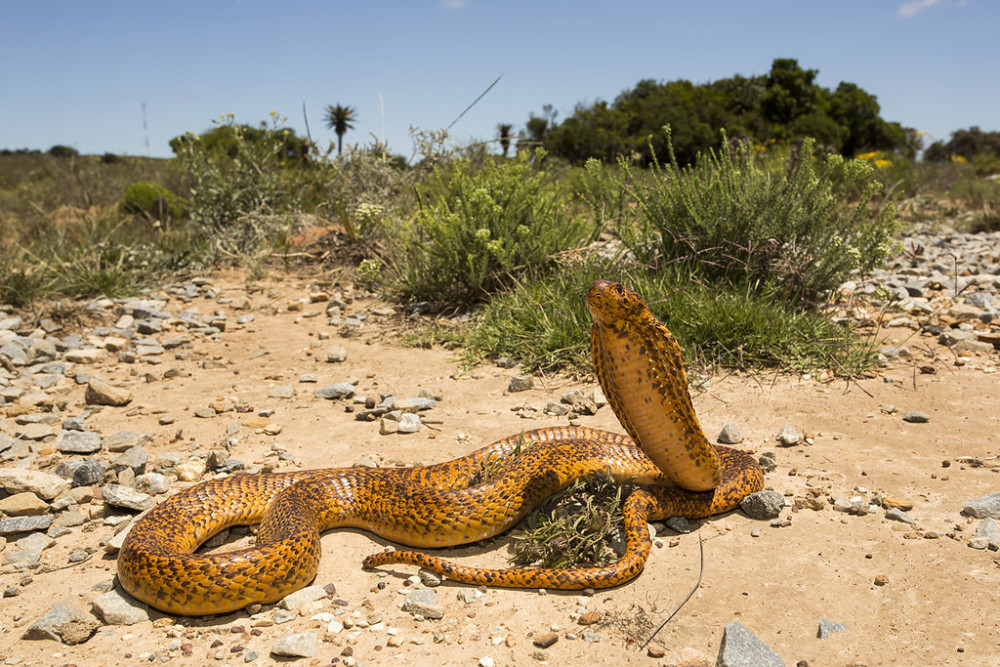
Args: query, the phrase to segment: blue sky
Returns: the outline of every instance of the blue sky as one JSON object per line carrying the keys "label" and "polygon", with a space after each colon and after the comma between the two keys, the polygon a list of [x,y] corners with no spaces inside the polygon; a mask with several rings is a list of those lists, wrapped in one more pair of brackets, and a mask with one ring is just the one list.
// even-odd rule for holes
{"label": "blue sky", "polygon": [[384,134],[393,152],[411,156],[410,125],[432,130],[449,125],[499,75],[502,80],[450,130],[460,143],[493,138],[500,121],[522,127],[530,114],[550,103],[564,119],[576,104],[610,99],[642,79],[708,81],[731,76],[765,74],[776,56],[796,58],[802,67],[819,70],[818,84],[833,88],[841,81],[854,82],[879,98],[883,117],[946,139],[954,130],[976,125],[985,130],[1000,130],[1000,4],[994,0],[619,0],[615,2],[522,0],[276,1],[239,0],[82,2],[75,0],[3,2],[0,23],[0,148],[37,148],[66,143],[85,153],[111,152],[146,155],[141,105],[146,104],[150,155],[170,156],[169,139],[186,131],[204,132],[220,114],[235,113],[237,121],[256,124],[274,110],[288,117],[288,126],[304,134],[302,106],[305,101],[313,138],[323,145],[335,137],[321,122],[324,105],[340,103],[357,108],[359,120],[344,142],[365,144]]}

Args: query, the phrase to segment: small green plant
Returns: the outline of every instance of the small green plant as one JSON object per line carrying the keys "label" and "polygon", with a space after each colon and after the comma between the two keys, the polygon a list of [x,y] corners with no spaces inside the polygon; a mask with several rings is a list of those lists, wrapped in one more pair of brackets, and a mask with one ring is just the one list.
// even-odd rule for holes
{"label": "small green plant", "polygon": [[488,160],[480,170],[471,170],[463,159],[457,159],[446,167],[438,167],[419,190],[421,203],[416,222],[405,230],[394,254],[396,277],[391,286],[396,293],[406,298],[441,301],[464,306],[485,300],[490,294],[512,286],[519,276],[547,274],[555,265],[554,255],[564,250],[577,247],[594,236],[594,229],[582,216],[570,214],[564,197],[548,183],[548,169],[540,165],[545,154],[536,151],[533,158],[525,154],[498,164]]}
{"label": "small green plant", "polygon": [[640,226],[624,238],[638,259],[647,266],[658,267],[678,263],[707,284],[751,285],[788,303],[805,307],[817,305],[854,270],[868,271],[878,265],[893,248],[893,235],[898,231],[893,204],[874,206],[871,200],[881,187],[869,162],[834,155],[816,157],[811,139],[804,140],[798,151],[769,168],[762,166],[751,143],[723,141],[721,149],[701,154],[695,166],[680,167],[671,151],[670,162],[662,164],[655,157],[651,169],[653,178],[642,182],[632,178],[630,162],[619,160],[623,179],[636,183],[632,189],[640,210]]}
{"label": "small green plant", "polygon": [[584,565],[600,565],[618,559],[613,545],[620,540],[620,528],[623,522],[622,506],[633,488],[632,484],[618,482],[606,475],[599,476],[577,480],[573,485],[554,495],[527,519],[522,533],[514,537],[510,562],[519,565],[536,565],[548,568],[560,568]]}
{"label": "small green plant", "polygon": [[151,220],[165,221],[171,219],[179,219],[184,216],[186,202],[168,189],[155,183],[145,182],[131,184],[126,190],[120,203],[122,210],[128,213],[144,216]]}

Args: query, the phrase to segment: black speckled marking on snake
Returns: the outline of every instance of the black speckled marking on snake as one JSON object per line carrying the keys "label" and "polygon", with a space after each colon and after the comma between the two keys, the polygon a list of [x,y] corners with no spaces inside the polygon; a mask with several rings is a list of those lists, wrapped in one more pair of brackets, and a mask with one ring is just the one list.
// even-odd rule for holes
{"label": "black speckled marking on snake", "polygon": [[[198,484],[164,501],[133,525],[118,557],[118,574],[123,587],[138,599],[166,612],[180,614],[228,613],[254,602],[274,602],[314,579],[320,556],[320,533],[335,527],[359,527],[401,544],[423,548],[468,544],[504,532],[523,518],[541,501],[579,478],[600,472],[641,485],[625,502],[626,553],[620,561],[607,567],[563,569],[524,568],[497,570],[461,566],[418,551],[389,551],[367,557],[365,567],[410,562],[463,582],[509,587],[580,589],[616,586],[640,574],[650,549],[646,521],[677,515],[698,518],[734,509],[742,497],[763,487],[762,470],[748,453],[708,444],[693,411],[678,345],[635,292],[614,283],[599,280],[590,286],[587,302],[594,321],[591,339],[595,370],[615,413],[631,437],[588,428],[557,427],[540,429],[504,439],[461,458],[436,465],[399,469],[342,468],[257,475],[235,475]],[[227,526],[261,523],[255,547],[219,554],[193,554],[198,545]],[[500,473],[486,483],[469,486],[484,460],[509,459]]]}

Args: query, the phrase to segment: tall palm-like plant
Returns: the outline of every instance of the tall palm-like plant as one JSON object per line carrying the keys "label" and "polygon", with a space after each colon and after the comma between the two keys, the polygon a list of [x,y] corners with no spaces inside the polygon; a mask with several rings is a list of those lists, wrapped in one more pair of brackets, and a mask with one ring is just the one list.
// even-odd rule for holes
{"label": "tall palm-like plant", "polygon": [[502,150],[503,157],[507,158],[512,136],[513,124],[500,123],[497,126],[498,137]]}
{"label": "tall palm-like plant", "polygon": [[354,128],[354,124],[357,120],[356,109],[348,106],[339,104],[335,105],[327,105],[324,118],[327,127],[335,132],[338,138],[338,156],[342,154],[342,143],[343,135],[349,130]]}

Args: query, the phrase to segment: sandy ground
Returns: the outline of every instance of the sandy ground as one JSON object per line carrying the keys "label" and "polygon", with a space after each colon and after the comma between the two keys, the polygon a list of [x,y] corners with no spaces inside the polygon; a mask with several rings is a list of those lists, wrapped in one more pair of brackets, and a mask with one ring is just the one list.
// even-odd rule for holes
{"label": "sandy ground", "polygon": [[[714,377],[695,394],[695,405],[710,439],[731,419],[741,428],[744,450],[776,452],[777,469],[766,476],[766,486],[793,500],[818,497],[820,509],[783,510],[784,528],[733,513],[701,522],[691,534],[662,533],[641,576],[631,583],[587,598],[573,593],[492,589],[472,604],[457,598],[467,588],[447,582],[436,590],[446,618],[420,622],[398,608],[413,568],[395,565],[384,575],[360,569],[361,558],[389,544],[358,530],[329,531],[323,538],[324,554],[316,584],[334,583],[348,613],[377,614],[397,632],[393,647],[385,630],[327,636],[316,658],[299,659],[299,664],[327,664],[341,660],[346,646],[359,664],[476,664],[488,657],[497,665],[674,664],[682,648],[700,651],[713,665],[726,623],[739,620],[792,665],[804,660],[810,665],[1000,665],[1000,557],[967,546],[976,524],[958,514],[964,501],[1000,489],[997,461],[998,377],[982,368],[985,356],[961,366],[931,339],[914,335],[908,342],[935,354],[885,370],[884,376],[848,383],[778,375]],[[512,370],[486,366],[465,370],[453,351],[405,348],[392,340],[399,321],[371,314],[359,337],[341,338],[323,315],[324,303],[303,303],[311,288],[308,279],[272,280],[250,294],[233,278],[218,284],[236,306],[249,299],[255,322],[228,330],[218,344],[198,339],[187,361],[165,357],[161,365],[107,363],[93,370],[116,382],[132,382],[133,403],[125,408],[106,408],[88,419],[92,429],[108,434],[123,428],[155,435],[147,447],[151,455],[217,447],[231,426],[254,416],[229,412],[207,420],[193,416],[194,409],[230,396],[258,411],[270,407],[282,432],[274,436],[240,425],[232,456],[250,462],[274,461],[272,445],[281,444],[302,468],[350,466],[364,454],[377,454],[387,465],[443,462],[522,429],[565,423],[565,418],[522,419],[512,408],[531,403],[540,409],[573,386],[589,390],[596,385],[558,376],[537,378],[533,391],[506,394]],[[218,617],[171,620],[153,612],[150,620],[129,627],[104,626],[88,642],[76,646],[20,639],[26,627],[61,599],[87,610],[93,587],[114,577],[115,558],[100,551],[87,562],[65,569],[70,549],[97,545],[114,531],[95,520],[44,553],[43,561],[55,571],[0,574],[0,587],[22,586],[21,595],[0,600],[0,659],[7,664],[123,665],[164,659],[174,665],[243,664],[247,649],[260,653],[254,664],[275,664],[269,649],[278,637],[309,630],[323,637],[326,623],[309,619],[315,612],[336,610],[332,601],[317,602],[305,615],[286,624],[261,627],[244,612]],[[315,387],[358,377],[360,391],[415,395],[424,387],[444,397],[436,409],[423,414],[429,425],[415,435],[379,435],[377,423],[357,422],[342,403],[313,398]],[[884,496],[910,500],[916,527],[885,519],[882,509],[864,517],[837,513],[827,503],[828,497]],[[504,566],[508,536],[484,544],[442,551],[442,555],[469,563]],[[637,646],[688,593],[699,575],[699,538],[704,544],[704,581],[696,594],[652,641],[667,654],[655,659]],[[778,448],[774,435],[788,424],[813,442]],[[609,407],[579,423],[621,432]],[[820,618],[845,624],[846,630],[823,640],[816,636]],[[83,391],[74,387],[66,396],[69,416],[83,411]],[[325,364],[325,350],[336,344],[348,349],[345,363]],[[290,399],[268,398],[269,388],[293,384],[298,394]],[[931,415],[928,424],[904,423],[902,414],[913,409]],[[532,641],[553,630],[561,637],[551,648],[537,649]],[[142,381],[143,373],[161,374],[170,367],[181,373],[170,380]],[[584,605],[600,619],[586,628],[576,623]],[[238,313],[200,299],[201,312],[222,308],[232,325]],[[298,383],[302,373],[318,373],[319,385]],[[597,632],[600,642],[584,642],[582,631]],[[916,365],[934,365],[936,374],[920,374]],[[223,361],[220,368],[202,369],[203,360]],[[975,467],[959,457],[973,457],[987,464]],[[176,419],[169,427],[157,423],[166,414]],[[350,304],[348,314],[374,304]]]}

